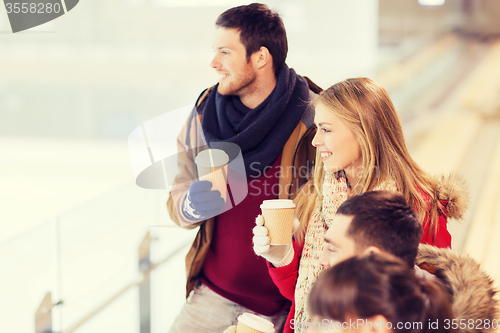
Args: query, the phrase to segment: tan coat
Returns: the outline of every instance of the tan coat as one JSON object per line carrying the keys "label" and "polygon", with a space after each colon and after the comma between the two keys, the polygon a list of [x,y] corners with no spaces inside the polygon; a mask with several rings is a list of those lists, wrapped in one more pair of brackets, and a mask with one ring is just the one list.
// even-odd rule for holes
{"label": "tan coat", "polygon": [[[482,269],[479,263],[467,255],[457,253],[449,249],[440,248],[420,243],[416,261],[416,265],[438,277],[445,286],[449,294],[454,316],[458,325],[457,333],[471,333],[490,332],[494,331],[491,324],[492,319],[499,321],[498,301],[494,297],[497,292],[492,279]],[[468,204],[468,196],[465,190],[466,186],[461,178],[456,176],[440,177],[435,191],[440,199],[448,201],[447,209],[450,218],[461,219]],[[467,323],[466,328],[460,327],[460,320]],[[489,328],[485,328],[485,319],[490,321]],[[469,326],[469,320],[474,320],[473,324]]]}
{"label": "tan coat", "polygon": [[[179,135],[177,141],[179,155],[178,159],[179,173],[175,180],[167,202],[168,211],[172,220],[181,227],[188,229],[199,227],[198,233],[186,257],[186,271],[187,277],[186,298],[194,287],[197,281],[212,240],[214,227],[214,217],[197,223],[193,223],[185,218],[182,213],[182,205],[192,180],[198,178],[194,158],[198,152],[206,148],[200,135],[201,131],[201,115],[197,116],[190,118]],[[316,131],[312,123],[313,116],[312,110],[308,110],[291,135],[283,148],[281,159],[281,173],[279,179],[280,188],[289,189],[288,193],[280,191],[279,199],[294,199],[302,185],[307,181],[303,172],[298,172],[303,165],[314,165],[316,150],[311,143]],[[202,102],[208,94],[208,89],[200,98],[197,107],[203,107]],[[198,147],[198,149],[187,149],[185,139],[189,137],[189,147]]]}
{"label": "tan coat", "polygon": [[[471,333],[490,332],[494,331],[490,322],[495,319],[498,321],[498,303],[494,296],[497,292],[493,285],[493,280],[481,269],[480,264],[470,257],[466,255],[456,253],[449,249],[438,248],[428,245],[420,244],[416,260],[417,266],[437,276],[446,287],[449,294],[452,305],[453,314],[459,326],[457,332],[462,333]],[[468,324],[465,329],[460,329],[460,320]],[[485,328],[485,319],[490,321],[489,329]],[[471,318],[474,322],[469,326]]]}

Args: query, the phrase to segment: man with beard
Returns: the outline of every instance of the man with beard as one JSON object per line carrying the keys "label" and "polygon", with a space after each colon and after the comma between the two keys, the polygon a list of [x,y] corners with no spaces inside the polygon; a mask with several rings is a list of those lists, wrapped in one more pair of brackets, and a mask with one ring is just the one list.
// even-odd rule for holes
{"label": "man with beard", "polygon": [[[305,182],[314,162],[315,150],[311,143],[316,130],[313,121],[313,112],[308,103],[320,89],[306,78],[300,76],[285,64],[288,47],[285,29],[280,16],[266,6],[254,3],[229,9],[220,15],[216,22],[217,31],[213,44],[215,55],[210,65],[221,75],[218,84],[204,91],[196,102],[194,111],[178,137],[179,158],[179,173],[176,177],[167,204],[172,221],[187,229],[199,227],[198,234],[186,258],[188,299],[169,332],[219,332],[236,323],[236,318],[244,312],[252,312],[274,322],[277,333],[282,330],[291,303],[281,295],[268,273],[266,261],[252,252],[252,229],[262,201],[270,199],[293,199]],[[194,160],[201,147],[216,148],[224,147],[224,143],[236,146],[241,153],[244,166],[243,183],[249,194],[231,209],[226,208],[231,201],[221,197],[220,191],[212,189],[212,182],[198,180]],[[229,191],[234,195],[238,190],[231,185],[232,170],[228,169]],[[235,158],[234,153],[228,152],[230,162]]]}

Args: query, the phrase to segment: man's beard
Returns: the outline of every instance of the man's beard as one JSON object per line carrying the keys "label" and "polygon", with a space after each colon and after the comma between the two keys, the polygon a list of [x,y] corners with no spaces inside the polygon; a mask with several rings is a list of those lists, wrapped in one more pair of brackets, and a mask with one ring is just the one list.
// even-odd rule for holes
{"label": "man's beard", "polygon": [[[251,88],[249,87],[256,81],[256,73],[251,66],[247,66],[243,72],[242,76],[232,78],[233,80],[226,85],[224,85],[224,82],[218,86],[218,92],[222,95],[233,95],[240,96],[247,93]],[[228,77],[231,78],[231,75]]]}

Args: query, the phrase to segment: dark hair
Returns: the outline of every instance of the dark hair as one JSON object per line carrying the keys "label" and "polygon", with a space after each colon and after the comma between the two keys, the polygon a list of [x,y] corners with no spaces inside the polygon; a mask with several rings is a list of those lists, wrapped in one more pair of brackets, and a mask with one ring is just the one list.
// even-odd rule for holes
{"label": "dark hair", "polygon": [[253,3],[252,4],[239,6],[229,9],[220,15],[216,21],[216,26],[226,28],[233,28],[239,30],[240,34],[240,39],[246,50],[247,60],[248,62],[251,55],[263,46],[267,48],[272,56],[274,72],[276,76],[284,63],[286,58],[288,49],[286,33],[283,22],[278,14],[270,10],[265,4]]}
{"label": "dark hair", "polygon": [[414,264],[417,253],[420,240],[422,236],[422,227],[417,215],[414,211],[407,203],[403,195],[397,192],[383,191],[373,191],[353,196],[344,202],[337,210],[337,214],[349,216],[354,216],[346,232],[346,236],[351,237],[354,241],[356,249],[359,252],[370,246],[375,246],[402,259],[412,267]]}
{"label": "dark hair", "polygon": [[[343,322],[352,319],[367,319],[381,314],[392,326],[396,332],[413,333],[436,332],[448,333],[452,330],[445,329],[444,320],[453,318],[450,302],[440,282],[436,279],[424,279],[416,276],[414,271],[398,258],[386,253],[352,257],[326,270],[318,279],[313,286],[308,301],[311,315]],[[438,328],[429,327],[430,323],[435,323],[438,319]],[[402,327],[397,323],[403,323]],[[404,325],[410,323],[410,327]]]}

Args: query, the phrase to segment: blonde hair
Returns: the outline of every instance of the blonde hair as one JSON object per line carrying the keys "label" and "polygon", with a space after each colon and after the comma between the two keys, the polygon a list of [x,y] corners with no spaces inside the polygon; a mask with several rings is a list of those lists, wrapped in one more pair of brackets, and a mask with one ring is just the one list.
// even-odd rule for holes
{"label": "blonde hair", "polygon": [[[407,201],[416,211],[422,224],[429,225],[431,231],[428,235],[433,235],[437,232],[438,211],[441,207],[435,192],[436,181],[420,168],[411,157],[406,146],[401,124],[392,102],[386,91],[375,82],[367,78],[353,78],[335,84],[320,94],[317,99],[313,101],[313,105],[321,104],[326,107],[334,114],[344,121],[357,137],[360,147],[362,162],[361,169],[358,173],[358,180],[356,184],[351,184],[351,196],[372,190],[382,181],[394,181],[397,188],[404,196]],[[317,150],[315,168],[313,180],[306,184],[296,199],[297,211],[297,217],[300,221],[300,226],[295,235],[296,240],[301,243],[305,234],[308,222],[316,205],[323,201],[322,184],[325,174],[323,164]],[[426,213],[430,209],[430,219],[424,220]],[[345,171],[338,171],[335,176],[339,176]]]}

